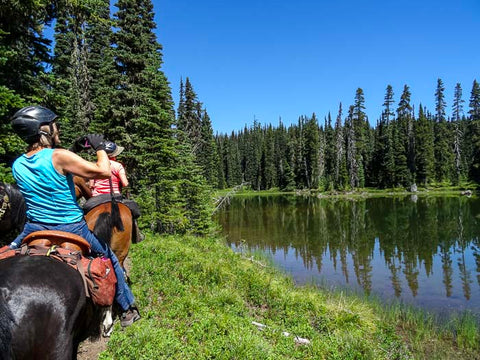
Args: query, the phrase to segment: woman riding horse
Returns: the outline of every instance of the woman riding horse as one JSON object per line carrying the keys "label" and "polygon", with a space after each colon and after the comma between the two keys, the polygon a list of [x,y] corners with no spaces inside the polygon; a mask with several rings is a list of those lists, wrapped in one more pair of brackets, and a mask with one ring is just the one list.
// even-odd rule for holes
{"label": "woman riding horse", "polygon": [[111,259],[117,278],[116,295],[115,299],[122,309],[121,326],[128,326],[140,318],[138,310],[134,305],[134,297],[124,278],[123,271],[111,249],[104,243],[99,241],[89,230],[83,216],[83,212],[76,201],[72,174],[86,178],[107,178],[111,176],[110,166],[106,152],[103,136],[93,134],[82,137],[74,144],[74,150],[78,151],[88,148],[93,148],[97,153],[97,163],[88,162],[73,152],[63,149],[54,148],[60,143],[58,126],[55,121],[58,116],[50,110],[40,106],[29,106],[17,111],[12,118],[12,125],[14,130],[28,145],[27,152],[16,160],[13,165],[12,170],[18,186],[25,199],[27,210],[27,221],[22,232],[11,244],[12,248],[19,246],[23,238],[32,232],[40,230],[57,230],[70,232],[81,236],[88,241],[93,252],[104,255]]}

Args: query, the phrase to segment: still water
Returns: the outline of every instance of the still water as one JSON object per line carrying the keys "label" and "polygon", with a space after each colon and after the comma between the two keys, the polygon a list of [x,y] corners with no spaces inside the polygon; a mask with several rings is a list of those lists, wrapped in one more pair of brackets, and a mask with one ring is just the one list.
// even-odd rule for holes
{"label": "still water", "polygon": [[276,264],[292,276],[297,283],[318,283],[341,287],[376,295],[387,301],[394,299],[440,313],[469,310],[480,313],[480,200],[466,197],[425,197],[415,196],[388,198],[347,199],[324,199],[289,196],[234,197],[230,204],[218,214],[218,219],[230,245],[236,252],[245,247],[252,251],[260,250],[272,257]]}

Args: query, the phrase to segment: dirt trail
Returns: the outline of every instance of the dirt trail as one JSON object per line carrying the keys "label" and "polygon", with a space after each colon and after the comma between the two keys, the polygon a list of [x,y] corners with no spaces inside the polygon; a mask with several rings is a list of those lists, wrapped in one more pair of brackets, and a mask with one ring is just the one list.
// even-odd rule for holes
{"label": "dirt trail", "polygon": [[[104,338],[106,337],[101,336],[98,340],[94,341],[87,340],[81,343],[77,355],[77,360],[98,360],[99,354],[107,348],[109,338]],[[124,266],[128,274],[131,267],[131,263],[129,257],[125,258]]]}

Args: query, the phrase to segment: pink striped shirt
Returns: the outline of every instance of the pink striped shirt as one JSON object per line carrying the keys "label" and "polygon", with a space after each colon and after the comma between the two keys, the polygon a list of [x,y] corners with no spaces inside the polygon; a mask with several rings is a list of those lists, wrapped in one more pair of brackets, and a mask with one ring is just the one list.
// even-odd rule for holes
{"label": "pink striped shirt", "polygon": [[[114,160],[110,160],[111,171],[112,177],[111,175],[113,190],[113,192],[120,194],[121,192],[121,185],[120,172],[125,171],[122,164]],[[93,181],[92,196],[97,196],[103,194],[110,194],[110,189],[109,178],[105,179],[94,179]]]}

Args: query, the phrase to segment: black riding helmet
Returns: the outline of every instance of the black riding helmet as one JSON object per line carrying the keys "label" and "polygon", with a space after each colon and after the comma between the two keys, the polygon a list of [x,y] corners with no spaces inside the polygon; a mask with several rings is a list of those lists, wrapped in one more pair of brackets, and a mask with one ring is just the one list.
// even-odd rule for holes
{"label": "black riding helmet", "polygon": [[[16,112],[11,119],[11,124],[16,134],[20,136],[23,140],[29,144],[33,144],[39,140],[40,135],[44,135],[51,136],[53,133],[52,122],[58,117],[55,113],[45,107],[39,106],[29,106],[21,109]],[[40,131],[40,127],[46,124],[50,124],[51,129],[50,134]]]}
{"label": "black riding helmet", "polygon": [[107,154],[111,154],[114,153],[117,148],[117,145],[113,142],[108,140],[104,142],[105,146],[105,150]]}
{"label": "black riding helmet", "polygon": [[111,157],[115,157],[119,155],[124,149],[122,146],[118,146],[118,145],[111,141],[106,140],[104,143],[105,145],[105,150],[108,156]]}

